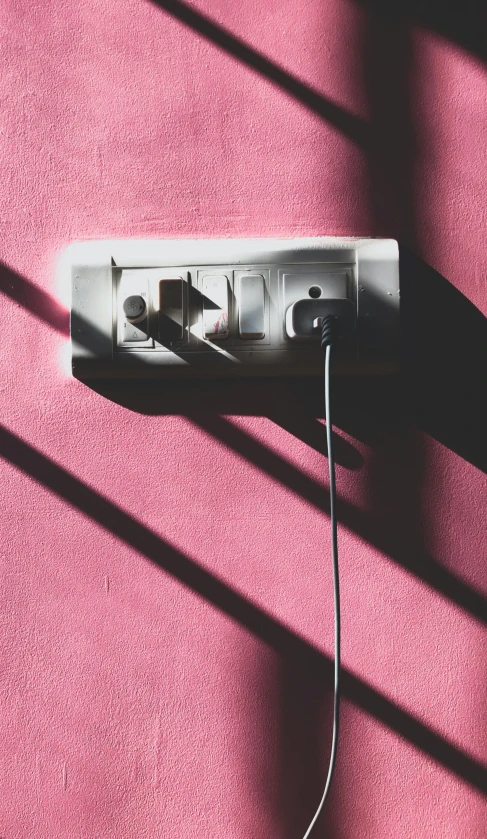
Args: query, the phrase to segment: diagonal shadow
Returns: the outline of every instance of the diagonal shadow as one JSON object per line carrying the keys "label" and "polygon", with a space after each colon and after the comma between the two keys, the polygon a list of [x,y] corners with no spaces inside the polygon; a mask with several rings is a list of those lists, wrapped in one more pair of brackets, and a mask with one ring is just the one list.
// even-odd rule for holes
{"label": "diagonal shadow", "polygon": [[[327,457],[326,438],[323,425],[318,421],[323,415],[323,399],[322,388],[316,379],[305,380],[293,378],[270,379],[242,378],[217,381],[203,378],[183,381],[175,379],[164,380],[164,387],[154,387],[154,383],[146,380],[133,380],[129,382],[92,380],[89,386],[101,395],[131,411],[148,415],[183,415],[189,417],[195,416],[195,405],[198,405],[198,415],[213,417],[217,415],[256,416],[265,417],[321,454]],[[333,431],[335,461],[350,471],[358,470],[363,464],[362,454],[351,443]],[[362,430],[354,428],[353,436],[363,440]]]}
{"label": "diagonal shadow", "polygon": [[[328,456],[325,427],[314,417],[295,414],[291,411],[277,412],[271,410],[268,415],[269,419],[288,433],[300,440],[320,454],[326,457]],[[334,456],[337,463],[351,470],[358,470],[363,464],[363,458],[359,451],[346,440],[334,431],[332,431]]]}
{"label": "diagonal shadow", "polygon": [[[338,502],[338,514],[341,524],[359,535],[398,565],[405,568],[482,623],[487,625],[487,599],[463,580],[432,557],[418,550],[417,545],[408,545],[406,540],[399,546],[393,533],[385,529],[383,517],[376,517],[342,498]],[[328,509],[328,492],[323,486],[285,461],[223,417],[199,415],[197,420],[193,417],[187,417],[197,426],[236,452],[260,470],[277,480],[294,493],[323,511]]]}
{"label": "diagonal shadow", "polygon": [[[331,681],[334,665],[331,659],[208,571],[171,546],[134,518],[6,429],[0,426],[0,454],[6,460],[69,503],[190,589],[243,626],[277,653],[300,663],[306,662],[321,673],[324,680]],[[390,728],[437,762],[481,792],[487,795],[487,767],[424,724],[419,720],[344,668],[343,685],[344,695],[362,710]]]}
{"label": "diagonal shadow", "polygon": [[[384,527],[384,518],[367,512],[340,498],[338,508],[339,521],[352,531],[358,534],[394,562],[407,570],[483,624],[487,624],[487,599],[461,578],[425,552],[418,551],[417,545],[408,545],[407,538],[398,541],[392,530]],[[233,450],[261,470],[281,483],[297,495],[311,503],[321,511],[328,510],[328,494],[325,488],[222,417],[199,412],[197,420],[194,415],[195,386],[193,382],[189,394],[186,384],[181,388],[178,383],[170,383],[176,403],[177,413],[181,412],[200,428]],[[24,298],[33,290],[33,299],[40,304],[37,316],[64,334],[65,319],[68,314],[55,300],[22,277],[4,267],[1,288],[13,299],[23,304]],[[144,408],[164,412],[155,397],[152,383],[149,390],[137,387],[121,392],[119,384],[113,391],[110,384],[99,391],[116,402],[132,409],[143,410],[144,395],[150,399]],[[253,409],[270,411],[270,407],[266,400],[269,389],[267,381],[257,391],[257,406],[252,402]],[[214,399],[206,399],[206,404],[212,404],[215,410],[223,409],[226,403],[213,405]],[[249,411],[249,402],[241,404],[242,412]],[[363,416],[363,409],[358,413],[353,406],[350,414]],[[244,383],[239,382],[236,393],[240,394]],[[309,396],[316,397],[315,385]],[[357,429],[352,425],[349,430],[355,435]],[[258,387],[257,383],[251,382],[252,390]],[[228,400],[228,392],[226,388],[224,400]],[[218,391],[220,398],[222,390],[219,384]],[[167,385],[164,398],[167,403]],[[17,282],[20,290],[14,290]],[[346,420],[340,424],[346,427]],[[199,405],[205,400],[198,400]]]}
{"label": "diagonal shadow", "polygon": [[69,337],[69,323],[70,315],[68,310],[61,306],[56,300],[34,284],[14,271],[2,262],[0,262],[0,291],[14,301],[22,306],[37,318],[43,321],[66,337]]}
{"label": "diagonal shadow", "polygon": [[363,118],[351,114],[288,72],[202,13],[197,11],[182,0],[150,0],[154,5],[159,7],[172,17],[207,39],[225,52],[273,83],[322,119],[330,123],[358,144],[365,147],[371,142],[369,127]]}

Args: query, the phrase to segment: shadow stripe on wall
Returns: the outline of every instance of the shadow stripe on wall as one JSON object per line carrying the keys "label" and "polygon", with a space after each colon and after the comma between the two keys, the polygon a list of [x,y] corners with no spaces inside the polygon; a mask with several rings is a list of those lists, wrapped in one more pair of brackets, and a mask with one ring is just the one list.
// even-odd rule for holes
{"label": "shadow stripe on wall", "polygon": [[[404,568],[483,624],[487,624],[487,599],[461,578],[432,557],[413,546],[410,551],[404,545],[398,554],[397,546],[383,537],[381,524],[373,521],[371,515],[340,498],[338,512],[340,523],[359,535],[395,563]],[[194,417],[187,413],[188,419],[201,429],[226,445],[261,470],[322,511],[326,511],[329,501],[328,493],[322,485],[310,478],[224,418],[216,415]],[[69,313],[52,297],[25,278],[0,262],[0,291],[25,308],[38,318],[65,336],[69,336]]]}
{"label": "shadow stripe on wall", "polygon": [[[483,624],[487,624],[487,599],[450,570],[428,554],[418,551],[417,546],[404,546],[400,549],[383,535],[383,523],[374,521],[370,514],[342,498],[338,498],[338,516],[341,524],[364,539],[396,564],[405,569]],[[320,484],[288,463],[228,420],[220,416],[199,417],[196,421],[195,417],[188,417],[196,426],[211,435],[216,440],[225,444],[261,471],[278,481],[298,496],[304,499],[321,511],[326,511],[329,503],[329,492]]]}
{"label": "shadow stripe on wall", "polygon": [[0,261],[0,291],[5,295],[64,336],[69,337],[70,331],[69,327],[70,319],[70,313],[53,297]]}
{"label": "shadow stripe on wall", "polygon": [[[331,684],[333,676],[333,663],[331,659],[246,599],[236,591],[170,545],[131,516],[5,428],[0,427],[0,455],[24,473],[82,512],[195,593],[202,597],[243,626],[267,645],[290,661],[307,662]],[[482,793],[487,795],[487,767],[450,742],[344,668],[343,677],[343,689],[345,697],[365,712],[398,734],[425,754]]]}
{"label": "shadow stripe on wall", "polygon": [[350,113],[324,96],[320,93],[288,72],[220,25],[180,0],[151,0],[152,4],[158,7],[172,17],[199,34],[228,54],[274,84],[308,109],[332,125],[359,145],[365,147],[369,145],[371,136],[370,127],[364,119]]}

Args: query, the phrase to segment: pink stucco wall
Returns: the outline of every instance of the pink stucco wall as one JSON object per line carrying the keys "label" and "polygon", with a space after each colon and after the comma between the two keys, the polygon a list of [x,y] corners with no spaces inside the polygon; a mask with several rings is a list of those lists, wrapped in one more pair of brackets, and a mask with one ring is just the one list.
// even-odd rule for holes
{"label": "pink stucco wall", "polygon": [[403,257],[404,375],[399,385],[342,383],[336,389],[345,683],[340,753],[331,802],[316,835],[347,839],[477,839],[487,836],[486,562],[485,483],[481,467],[480,377],[475,376],[484,338],[485,270],[486,84],[478,20],[471,11],[458,19],[440,4],[397,4],[397,18],[387,17],[386,4],[341,0],[234,0],[194,3],[90,0],[4,0],[1,6],[0,229],[2,331],[0,729],[0,836],[4,839],[195,839],[299,839],[318,800],[328,755],[331,711],[332,601],[321,397],[296,383],[170,388],[161,395],[97,392],[66,376],[60,363],[68,322],[55,282],[58,257],[68,242],[85,238],[350,234],[395,236],[410,248]]}

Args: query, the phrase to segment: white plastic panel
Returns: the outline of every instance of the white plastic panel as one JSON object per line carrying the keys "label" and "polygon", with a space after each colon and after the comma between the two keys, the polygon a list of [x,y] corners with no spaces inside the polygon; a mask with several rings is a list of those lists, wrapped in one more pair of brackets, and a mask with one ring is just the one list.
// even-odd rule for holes
{"label": "white plastic panel", "polygon": [[[321,374],[323,362],[318,339],[295,341],[286,332],[286,312],[300,299],[347,297],[356,309],[358,327],[353,337],[342,340],[335,350],[335,370],[347,372],[390,372],[397,368],[399,321],[399,285],[398,246],[394,240],[321,238],[282,240],[136,240],[80,243],[70,247],[67,257],[72,288],[72,373],[81,378],[176,376],[308,375]],[[130,337],[122,306],[128,294],[147,294],[147,320],[130,326],[140,329],[146,340]],[[179,326],[164,333],[167,316]],[[164,313],[165,300],[171,310]]]}

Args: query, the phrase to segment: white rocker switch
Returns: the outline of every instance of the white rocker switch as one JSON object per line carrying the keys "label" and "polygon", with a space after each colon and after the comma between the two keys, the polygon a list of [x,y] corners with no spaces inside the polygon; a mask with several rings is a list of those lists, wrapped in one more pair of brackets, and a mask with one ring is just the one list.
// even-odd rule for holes
{"label": "white rocker switch", "polygon": [[184,316],[184,287],[182,278],[167,278],[159,281],[159,307],[158,328],[159,340],[164,344],[183,340]]}
{"label": "white rocker switch", "polygon": [[226,275],[205,275],[202,281],[203,307],[203,328],[205,337],[213,340],[224,339],[228,338],[229,332],[229,313],[228,280]]}
{"label": "white rocker switch", "polygon": [[265,288],[264,277],[259,274],[250,274],[241,276],[239,282],[239,336],[243,339],[263,339],[265,336]]}

